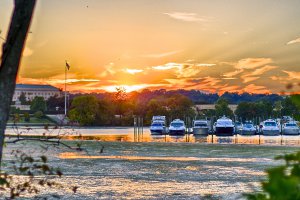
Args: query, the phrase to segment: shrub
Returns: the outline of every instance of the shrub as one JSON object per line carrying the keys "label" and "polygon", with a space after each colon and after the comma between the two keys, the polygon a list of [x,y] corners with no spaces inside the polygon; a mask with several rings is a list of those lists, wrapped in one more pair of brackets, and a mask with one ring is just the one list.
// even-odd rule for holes
{"label": "shrub", "polygon": [[282,199],[287,200],[300,200],[300,152],[295,153],[282,156],[279,156],[274,159],[279,160],[284,160],[285,164],[281,166],[275,167],[267,170],[268,180],[262,182],[262,186],[263,192],[254,194],[247,194],[246,197],[250,200],[278,200]]}
{"label": "shrub", "polygon": [[26,122],[30,122],[30,117],[29,113],[25,112],[27,113],[24,113],[24,121]]}
{"label": "shrub", "polygon": [[38,111],[34,113],[34,117],[39,118],[37,119],[41,119],[44,115],[42,111]]}

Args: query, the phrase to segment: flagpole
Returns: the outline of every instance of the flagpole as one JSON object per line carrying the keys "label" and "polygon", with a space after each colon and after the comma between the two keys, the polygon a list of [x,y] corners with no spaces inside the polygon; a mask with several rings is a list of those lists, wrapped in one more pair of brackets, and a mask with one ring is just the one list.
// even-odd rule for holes
{"label": "flagpole", "polygon": [[65,66],[65,117],[67,114],[67,94],[66,87],[67,73],[67,66]]}

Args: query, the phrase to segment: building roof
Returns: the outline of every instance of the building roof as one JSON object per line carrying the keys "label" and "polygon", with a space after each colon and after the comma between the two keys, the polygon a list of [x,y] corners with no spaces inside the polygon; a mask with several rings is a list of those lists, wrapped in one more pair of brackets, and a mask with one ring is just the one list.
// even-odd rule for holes
{"label": "building roof", "polygon": [[59,91],[59,89],[53,86],[49,85],[45,85],[29,84],[16,84],[16,89],[22,90],[26,89],[24,90],[28,89],[27,90],[29,89],[40,90],[48,90]]}

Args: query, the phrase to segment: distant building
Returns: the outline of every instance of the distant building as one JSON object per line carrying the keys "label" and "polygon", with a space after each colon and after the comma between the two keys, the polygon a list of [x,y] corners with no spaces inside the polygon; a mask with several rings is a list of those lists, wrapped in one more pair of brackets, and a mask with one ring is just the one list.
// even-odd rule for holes
{"label": "distant building", "polygon": [[27,100],[33,100],[36,96],[41,97],[42,97],[46,100],[55,95],[59,97],[62,95],[62,91],[59,89],[53,86],[49,85],[42,85],[24,84],[16,84],[15,93],[14,91],[13,101],[18,101],[21,94],[24,93]]}
{"label": "distant building", "polygon": [[[215,109],[215,104],[199,104],[194,106],[196,107],[195,108],[199,110],[211,110]],[[235,111],[236,110],[238,105],[234,104],[229,104],[228,106],[234,113]]]}

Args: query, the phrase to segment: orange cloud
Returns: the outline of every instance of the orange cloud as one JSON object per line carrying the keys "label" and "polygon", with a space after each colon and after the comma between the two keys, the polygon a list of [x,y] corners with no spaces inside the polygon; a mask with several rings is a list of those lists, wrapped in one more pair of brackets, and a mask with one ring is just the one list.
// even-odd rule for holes
{"label": "orange cloud", "polygon": [[272,59],[270,58],[247,58],[245,59],[239,60],[235,67],[235,68],[240,69],[252,69],[263,66],[267,64],[273,63]]}
{"label": "orange cloud", "polygon": [[290,80],[295,79],[300,80],[300,72],[292,71],[288,71],[284,70],[282,71],[288,75],[288,80]]}
{"label": "orange cloud", "polygon": [[237,70],[229,72],[223,74],[223,76],[228,77],[232,77],[237,75],[243,72],[245,70],[241,69],[238,69],[240,70]]}
{"label": "orange cloud", "polygon": [[246,83],[256,80],[260,78],[259,75],[265,74],[264,73],[279,67],[275,66],[266,65],[266,66],[259,68],[258,68],[253,71],[247,72],[247,75],[246,72],[240,77],[242,79],[244,83]]}
{"label": "orange cloud", "polygon": [[266,87],[264,86],[258,86],[254,84],[250,84],[250,85],[245,86],[243,90],[242,90],[243,92],[254,93],[259,93],[261,94],[270,93],[270,90],[266,89]]}
{"label": "orange cloud", "polygon": [[201,67],[209,67],[214,66],[217,64],[207,63],[193,63],[195,64],[187,63],[167,63],[167,64],[159,66],[156,66],[152,67],[152,69],[157,70],[170,70],[174,69],[176,71],[174,71],[178,79],[179,78],[186,78],[193,77],[199,74],[203,68]]}

